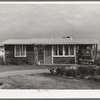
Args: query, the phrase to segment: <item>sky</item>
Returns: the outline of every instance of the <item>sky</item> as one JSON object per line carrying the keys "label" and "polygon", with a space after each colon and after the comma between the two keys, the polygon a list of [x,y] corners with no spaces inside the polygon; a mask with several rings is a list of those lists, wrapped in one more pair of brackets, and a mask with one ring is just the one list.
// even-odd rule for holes
{"label": "sky", "polygon": [[100,39],[100,4],[0,4],[0,42],[9,39],[20,39],[39,38],[43,38],[58,37],[62,37],[71,36],[72,38],[95,39]]}

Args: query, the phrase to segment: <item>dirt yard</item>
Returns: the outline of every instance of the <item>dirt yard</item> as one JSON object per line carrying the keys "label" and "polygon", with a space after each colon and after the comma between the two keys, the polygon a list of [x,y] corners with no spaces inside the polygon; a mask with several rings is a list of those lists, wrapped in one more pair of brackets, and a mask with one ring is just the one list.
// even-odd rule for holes
{"label": "dirt yard", "polygon": [[60,76],[55,75],[51,75],[46,67],[41,68],[43,67],[25,66],[0,66],[0,88],[3,89],[100,89],[100,82],[95,81],[91,80],[81,79],[68,78]]}

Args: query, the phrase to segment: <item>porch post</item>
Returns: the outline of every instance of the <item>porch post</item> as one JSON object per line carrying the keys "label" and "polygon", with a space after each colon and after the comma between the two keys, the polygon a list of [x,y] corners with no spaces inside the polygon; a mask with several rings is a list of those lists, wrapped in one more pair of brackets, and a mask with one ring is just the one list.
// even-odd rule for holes
{"label": "porch post", "polygon": [[75,44],[74,48],[75,60],[75,65],[76,63],[76,46]]}
{"label": "porch post", "polygon": [[53,63],[53,44],[52,47],[52,53],[51,51],[52,55],[52,65]]}
{"label": "porch post", "polygon": [[97,44],[95,44],[95,58],[94,61],[96,65],[97,57]]}
{"label": "porch post", "polygon": [[5,61],[5,47],[4,45],[4,50],[3,61]]}
{"label": "porch post", "polygon": [[43,49],[44,53],[43,51],[44,54],[44,65],[45,63],[45,44]]}

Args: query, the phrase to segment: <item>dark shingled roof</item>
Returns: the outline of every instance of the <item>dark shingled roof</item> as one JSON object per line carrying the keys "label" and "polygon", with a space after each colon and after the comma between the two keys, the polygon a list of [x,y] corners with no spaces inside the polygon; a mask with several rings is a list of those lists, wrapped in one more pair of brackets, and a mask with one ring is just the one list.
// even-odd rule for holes
{"label": "dark shingled roof", "polygon": [[7,44],[5,45],[9,44],[13,45],[14,44],[46,44],[50,45],[63,44],[99,44],[100,42],[99,40],[95,39],[78,39],[64,38],[34,38],[32,39],[10,39],[3,42],[2,42],[4,45]]}

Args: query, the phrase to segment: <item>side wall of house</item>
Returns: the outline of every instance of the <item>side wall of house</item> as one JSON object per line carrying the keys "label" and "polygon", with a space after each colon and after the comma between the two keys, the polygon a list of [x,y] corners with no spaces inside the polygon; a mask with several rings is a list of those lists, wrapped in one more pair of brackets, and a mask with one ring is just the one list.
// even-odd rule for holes
{"label": "side wall of house", "polygon": [[14,45],[5,45],[5,62],[11,64],[15,64],[19,63],[17,64],[23,63],[34,64],[34,46],[32,45],[26,45],[26,57],[14,57]]}

